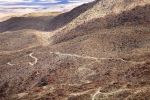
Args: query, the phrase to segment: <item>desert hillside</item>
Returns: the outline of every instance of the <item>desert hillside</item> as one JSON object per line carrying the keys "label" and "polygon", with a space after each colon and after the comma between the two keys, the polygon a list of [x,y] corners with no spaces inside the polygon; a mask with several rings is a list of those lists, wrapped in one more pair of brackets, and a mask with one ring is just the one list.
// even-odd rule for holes
{"label": "desert hillside", "polygon": [[47,12],[43,12],[39,13],[31,13],[20,16],[15,16],[8,18],[9,19],[2,22],[0,22],[0,32],[11,31],[16,31],[18,30],[29,29],[42,31],[46,30],[47,27],[50,27],[48,25],[51,20],[56,16],[60,14],[60,12],[49,12],[51,13]]}
{"label": "desert hillside", "polygon": [[42,14],[42,16],[38,14],[30,14],[20,17],[14,17],[0,23],[0,90],[0,99],[3,100],[149,100],[150,96],[150,0],[97,0],[78,7],[68,12],[57,15],[58,14]]}

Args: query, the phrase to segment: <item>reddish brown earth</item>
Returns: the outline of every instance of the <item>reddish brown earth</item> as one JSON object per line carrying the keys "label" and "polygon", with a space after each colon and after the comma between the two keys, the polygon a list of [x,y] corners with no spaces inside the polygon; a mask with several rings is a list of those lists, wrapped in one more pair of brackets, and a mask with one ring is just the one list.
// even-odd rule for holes
{"label": "reddish brown earth", "polygon": [[[18,28],[17,26],[13,27],[13,31],[10,30],[0,33],[0,99],[3,100],[149,100],[150,96],[150,16],[150,0],[98,0],[96,1],[74,9],[73,11],[58,16],[50,20],[54,20],[58,21],[56,27],[60,20],[60,24],[59,29],[46,32],[41,30]],[[76,14],[73,18],[69,15],[74,13]],[[70,19],[67,21],[66,17],[67,15]],[[4,28],[5,22],[1,24]],[[84,11],[79,12],[81,8]],[[9,20],[5,21],[9,23]]]}

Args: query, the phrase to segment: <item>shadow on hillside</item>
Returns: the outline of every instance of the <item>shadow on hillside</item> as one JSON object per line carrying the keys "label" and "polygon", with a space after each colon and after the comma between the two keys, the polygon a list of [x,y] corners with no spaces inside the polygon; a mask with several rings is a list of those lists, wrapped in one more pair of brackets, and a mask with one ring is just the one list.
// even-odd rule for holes
{"label": "shadow on hillside", "polygon": [[45,16],[47,17],[13,17],[5,21],[0,23],[0,32],[9,31],[14,31],[24,29],[31,29],[40,30],[44,30],[44,29],[46,25],[48,20],[51,20],[52,17],[48,16],[50,17]]}

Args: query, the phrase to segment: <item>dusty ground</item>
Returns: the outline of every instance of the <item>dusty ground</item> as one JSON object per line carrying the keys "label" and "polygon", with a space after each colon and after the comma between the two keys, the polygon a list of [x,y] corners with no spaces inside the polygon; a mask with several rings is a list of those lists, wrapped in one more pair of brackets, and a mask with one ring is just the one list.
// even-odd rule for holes
{"label": "dusty ground", "polygon": [[[149,1],[145,0],[132,0],[134,1],[119,0],[115,2],[107,0],[103,1],[98,0],[98,1],[83,6],[85,7],[81,14],[77,14],[70,18],[70,14],[75,13],[84,7],[80,7],[69,12],[50,19],[54,21],[54,20],[58,19],[62,25],[67,25],[65,26],[53,31],[39,30],[14,27],[12,29],[7,27],[8,31],[4,30],[6,22],[0,23],[3,27],[0,34],[0,96],[2,100],[149,100],[150,96],[150,30],[150,8]],[[101,12],[97,9],[102,9],[105,8],[114,7],[114,11],[120,11],[120,13],[110,13],[108,9],[104,9],[107,11],[105,18],[100,16],[106,12]],[[94,14],[94,12],[100,13],[90,19],[84,18],[86,14]],[[63,22],[64,16],[68,16],[71,20]],[[126,3],[126,5],[122,9],[122,4]],[[98,4],[111,4],[106,6]],[[7,24],[10,23],[15,24],[7,20]],[[29,25],[29,21],[25,22]],[[121,7],[118,4],[120,1]],[[21,20],[24,24],[24,19]],[[75,23],[81,21],[81,23]]]}

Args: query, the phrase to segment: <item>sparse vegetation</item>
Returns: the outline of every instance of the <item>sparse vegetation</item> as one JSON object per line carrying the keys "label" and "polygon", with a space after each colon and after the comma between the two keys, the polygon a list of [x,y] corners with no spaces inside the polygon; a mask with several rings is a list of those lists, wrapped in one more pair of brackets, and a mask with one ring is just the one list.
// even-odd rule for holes
{"label": "sparse vegetation", "polygon": [[150,96],[150,90],[149,92],[150,84],[150,39],[150,0],[97,0],[95,1],[78,7],[69,12],[58,15],[54,13],[39,13],[30,14],[20,17],[11,18],[3,22],[0,22],[0,99],[3,100],[149,100]]}

